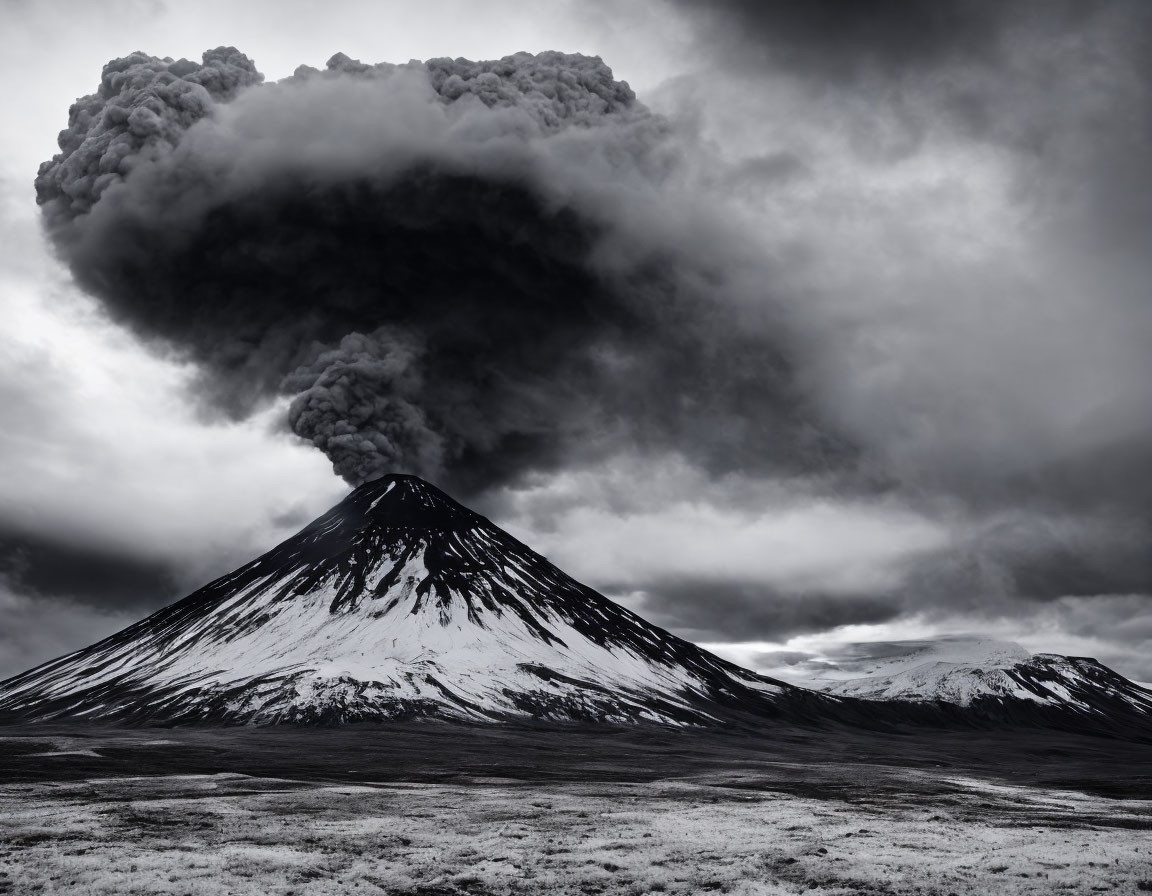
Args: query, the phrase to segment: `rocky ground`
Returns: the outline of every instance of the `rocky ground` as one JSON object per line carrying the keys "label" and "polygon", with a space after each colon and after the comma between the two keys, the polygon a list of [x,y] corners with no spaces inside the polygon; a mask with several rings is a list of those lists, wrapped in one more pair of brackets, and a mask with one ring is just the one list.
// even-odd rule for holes
{"label": "rocky ground", "polygon": [[1044,734],[853,735],[786,728],[761,735],[710,735],[635,729],[469,729],[440,724],[324,731],[279,729],[214,731],[9,729],[0,735],[0,893],[167,894],[559,894],[621,893],[1026,894],[1152,891],[1152,764],[1147,746]]}

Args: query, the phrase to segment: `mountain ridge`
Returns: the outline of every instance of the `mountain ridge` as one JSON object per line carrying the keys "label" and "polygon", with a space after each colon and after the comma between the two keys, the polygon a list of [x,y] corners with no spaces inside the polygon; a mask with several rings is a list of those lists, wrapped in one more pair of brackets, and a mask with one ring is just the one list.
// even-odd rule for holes
{"label": "mountain ridge", "polygon": [[947,641],[897,657],[883,657],[874,662],[872,674],[833,681],[813,679],[811,685],[828,694],[881,704],[939,708],[944,713],[967,712],[974,718],[1017,724],[1041,724],[1055,712],[1064,717],[1064,727],[1073,727],[1077,718],[1090,729],[1127,719],[1136,725],[1152,725],[1152,691],[1123,677],[1094,658],[1044,653],[1030,654],[1014,643],[980,641],[971,656],[964,656],[966,644]]}
{"label": "mountain ridge", "polygon": [[1010,696],[1041,702],[1068,701],[1069,695],[1055,690],[1044,693],[1045,683],[1063,691],[1065,686],[1056,679],[1066,680],[1073,677],[1114,686],[1120,681],[1127,688],[1148,696],[1140,701],[1152,713],[1152,692],[1121,676],[1094,658],[1038,653],[1014,662],[994,664],[934,661],[924,663],[891,675],[869,676],[829,682],[813,682],[825,693],[875,700],[938,701],[964,706],[984,696]]}

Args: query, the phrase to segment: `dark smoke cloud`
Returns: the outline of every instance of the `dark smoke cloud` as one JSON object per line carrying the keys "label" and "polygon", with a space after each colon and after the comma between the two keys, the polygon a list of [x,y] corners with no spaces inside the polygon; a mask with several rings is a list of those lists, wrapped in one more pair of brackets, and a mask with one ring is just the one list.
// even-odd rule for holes
{"label": "dark smoke cloud", "polygon": [[373,335],[352,334],[344,338],[337,348],[321,353],[315,360],[284,379],[284,387],[298,393],[289,410],[289,422],[295,432],[313,442],[331,458],[335,472],[351,482],[363,482],[388,466],[408,465],[420,470],[439,470],[444,466],[444,436],[432,429],[418,402],[421,390],[420,361],[421,349],[409,340],[391,338],[384,331]]}
{"label": "dark smoke cloud", "polygon": [[134,167],[176,146],[189,127],[210,114],[216,103],[232,100],[240,89],[263,81],[250,59],[232,48],[221,47],[205,53],[201,66],[186,60],[157,59],[139,51],[105,65],[98,93],[79,99],[69,110],[69,127],[59,135],[60,155],[42,165],[36,184],[38,200],[54,225],[90,211],[110,185],[122,183]]}
{"label": "dark smoke cloud", "polygon": [[[328,453],[338,473],[354,483],[397,469],[425,475],[467,493],[575,458],[594,459],[623,445],[663,450],[671,443],[709,467],[809,467],[813,457],[849,454],[803,413],[783,340],[763,322],[744,328],[720,275],[730,235],[672,201],[686,145],[666,121],[648,112],[598,58],[551,53],[475,63],[456,59],[371,67],[337,54],[323,72],[303,67],[283,82],[266,85],[245,55],[225,47],[205,54],[203,65],[135,54],[107,65],[99,91],[74,105],[58,157],[42,166],[36,187],[49,233],[79,282],[102,300],[116,319],[203,365],[212,402],[238,417],[279,392],[295,395],[289,416],[294,431]],[[684,252],[685,233],[699,225],[700,252]]]}

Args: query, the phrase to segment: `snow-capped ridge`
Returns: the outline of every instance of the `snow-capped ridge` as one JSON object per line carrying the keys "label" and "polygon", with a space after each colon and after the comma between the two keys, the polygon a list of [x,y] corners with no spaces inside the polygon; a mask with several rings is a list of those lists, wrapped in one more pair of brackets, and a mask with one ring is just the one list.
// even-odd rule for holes
{"label": "snow-capped ridge", "polygon": [[[912,650],[877,665],[875,674],[842,680],[814,682],[824,693],[873,701],[947,705],[987,712],[1038,707],[1106,717],[1118,711],[1152,718],[1152,693],[1126,679],[1094,659],[1047,653],[1029,654],[1017,645],[998,642],[976,642],[985,649],[971,650],[971,642],[944,643],[939,646]],[[941,660],[940,656],[963,657],[963,662]]]}

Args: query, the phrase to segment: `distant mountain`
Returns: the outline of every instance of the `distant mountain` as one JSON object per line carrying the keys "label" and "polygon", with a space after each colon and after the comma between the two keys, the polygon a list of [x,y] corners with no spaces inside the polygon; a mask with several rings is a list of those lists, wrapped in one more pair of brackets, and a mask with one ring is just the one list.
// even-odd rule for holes
{"label": "distant mountain", "polygon": [[848,656],[839,658],[833,669],[821,673],[815,680],[876,680],[892,676],[926,664],[939,663],[990,668],[1006,668],[1030,657],[1031,653],[1015,642],[969,637],[948,637],[932,640],[883,642],[874,644],[861,644],[849,649]]}
{"label": "distant mountain", "polygon": [[392,475],[360,486],[337,506],[267,554],[106,640],[0,683],[0,720],[78,719],[140,723],[332,723],[428,716],[465,720],[516,718],[710,724],[731,711],[773,715],[838,702],[746,671],[656,627],[571,578],[493,524],[418,478]]}
{"label": "distant mountain", "polygon": [[1152,726],[1152,691],[1126,679],[1094,659],[1046,654],[1033,655],[1016,643],[981,640],[948,640],[924,643],[890,656],[874,657],[858,665],[868,674],[837,681],[815,681],[811,684],[829,694],[872,701],[964,708],[973,720],[1026,724],[1047,724],[1070,729],[1120,728]]}

